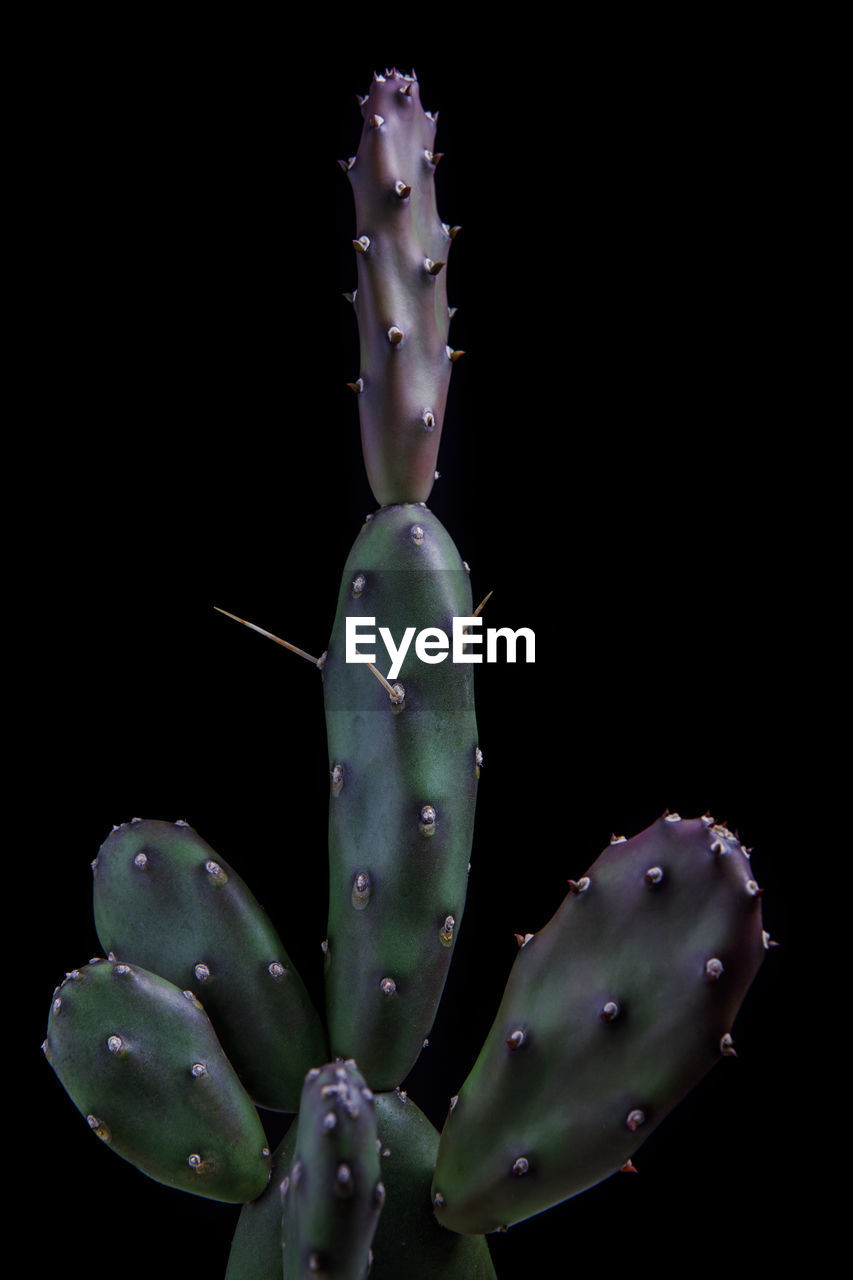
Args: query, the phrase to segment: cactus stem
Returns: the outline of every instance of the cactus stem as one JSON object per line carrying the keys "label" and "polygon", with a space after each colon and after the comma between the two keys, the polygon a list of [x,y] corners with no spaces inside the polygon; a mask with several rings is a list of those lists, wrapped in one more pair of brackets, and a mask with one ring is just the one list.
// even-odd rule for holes
{"label": "cactus stem", "polygon": [[494,593],[494,590],[490,590],[486,596],[472,612],[472,616],[478,616],[488,601]]}
{"label": "cactus stem", "polygon": [[287,641],[280,638],[253,623],[247,621],[214,605],[215,610],[270,639],[309,661],[316,666],[320,666],[320,660]]}
{"label": "cactus stem", "polygon": [[[396,707],[401,707],[404,700],[404,689],[402,685],[398,683],[392,684],[381,674],[376,666],[369,662],[365,662],[365,664],[387,691],[392,704]],[[355,654],[361,656],[358,649],[354,649]]]}

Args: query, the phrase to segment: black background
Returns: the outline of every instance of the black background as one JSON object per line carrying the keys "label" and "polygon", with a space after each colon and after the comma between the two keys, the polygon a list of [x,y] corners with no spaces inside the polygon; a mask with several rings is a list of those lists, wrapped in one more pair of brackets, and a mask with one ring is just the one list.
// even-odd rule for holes
{"label": "black background", "polygon": [[788,159],[796,90],[777,78],[761,32],[721,31],[585,31],[552,62],[547,33],[520,49],[511,30],[469,62],[450,37],[297,40],[260,29],[176,30],[140,24],[139,29],[51,32],[43,66],[31,50],[32,181],[21,191],[29,285],[20,323],[34,361],[28,415],[37,448],[20,486],[33,497],[23,548],[32,565],[35,737],[30,753],[40,795],[44,909],[32,1062],[49,1168],[75,1202],[40,1248],[42,1260],[122,1262],[122,1274],[221,1275],[237,1211],[156,1186],[97,1144],[37,1051],[55,982],[100,950],[92,922],[89,864],[112,825],[138,815],[188,820],[252,885],[319,999],[325,917],[327,768],[320,678],[309,665],[213,612],[215,603],[320,654],[328,640],[343,560],[372,501],[360,459],[356,401],[344,384],[359,374],[356,323],[341,292],[354,287],[352,195],[335,159],[356,151],[361,121],[354,97],[387,62],[418,73],[425,107],[439,110],[439,213],[463,227],[450,256],[451,343],[467,352],[455,367],[432,506],[471,565],[475,599],[494,589],[486,622],[536,630],[536,665],[482,667],[476,676],[483,768],[469,897],[445,1000],[408,1090],[439,1126],[489,1027],[521,932],[540,928],[612,834],[638,832],[668,807],[690,817],[710,809],[752,845],[768,930],[786,944],[769,956],[734,1030],[739,1058],[723,1062],[638,1153],[638,1177],[620,1176],[493,1241],[499,1276],[555,1247],[570,1267],[651,1265],[664,1276],[701,1263],[769,1266],[785,1247],[791,1132],[782,1115],[788,1097],[791,845],[785,816],[794,787],[792,694],[781,687],[791,602],[783,587],[788,493],[765,463],[796,397],[784,337],[789,298],[779,259],[793,226]]}

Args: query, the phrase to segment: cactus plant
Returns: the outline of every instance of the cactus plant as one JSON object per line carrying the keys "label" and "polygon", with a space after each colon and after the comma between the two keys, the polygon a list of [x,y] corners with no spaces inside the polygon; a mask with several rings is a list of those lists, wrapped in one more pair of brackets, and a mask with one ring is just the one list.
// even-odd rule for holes
{"label": "cactus plant", "polygon": [[[328,935],[330,944],[327,953],[330,957],[328,973],[333,974],[338,945],[343,951],[343,924],[338,922],[346,921],[346,929],[352,929],[352,942],[347,941],[346,946],[352,946],[355,959],[352,963],[353,973],[360,973],[366,965],[373,963],[366,948],[388,945],[399,950],[403,942],[394,936],[395,932],[402,935],[408,930],[414,930],[414,920],[424,903],[415,900],[411,918],[407,917],[402,925],[392,920],[387,924],[380,923],[379,932],[385,929],[390,930],[390,940],[387,944],[380,936],[374,936],[372,928],[368,928],[363,937],[357,931],[365,928],[365,923],[371,920],[370,913],[380,900],[373,896],[374,890],[393,868],[392,850],[380,853],[382,859],[387,859],[387,863],[380,863],[382,870],[381,874],[373,872],[372,868],[367,869],[368,883],[363,889],[356,884],[357,877],[361,872],[361,864],[358,860],[365,846],[357,846],[355,850],[356,861],[345,862],[350,855],[344,852],[347,839],[338,833],[336,825],[339,821],[337,801],[344,798],[349,799],[353,792],[346,789],[350,780],[344,771],[344,787],[335,794],[335,789],[338,779],[334,773],[338,754],[351,756],[355,752],[359,757],[365,750],[366,737],[357,738],[353,746],[345,737],[349,731],[345,724],[339,730],[334,721],[339,715],[344,723],[348,717],[341,715],[339,707],[346,703],[346,695],[334,706],[327,708],[327,717],[332,744],[329,768],[332,794],[330,804],[331,820],[332,867],[331,874],[333,882]],[[431,927],[437,943],[436,954],[442,962],[451,955],[456,944],[455,931],[462,917],[462,904],[457,905],[455,898],[452,904],[439,910],[438,901],[429,903],[429,910],[424,909],[424,915],[432,921]],[[295,809],[299,804],[299,797],[292,788],[287,787],[287,780],[276,779],[275,783],[284,797],[281,803],[283,807],[282,822],[282,842],[287,843],[291,840],[303,847],[307,841],[313,851],[312,856],[318,859],[323,856],[315,836],[306,836],[300,817],[295,816]],[[421,997],[423,1011],[416,1022],[409,1027],[406,1033],[410,1045],[421,1042],[432,1026],[437,1000],[447,973],[443,971],[430,977],[429,988]],[[475,754],[478,743],[473,722],[473,710],[466,710],[468,733],[463,752],[460,747],[460,760],[463,755],[469,766],[469,771],[459,803],[469,811],[473,811],[473,784],[476,780],[474,766]],[[467,846],[470,842],[470,830],[466,836],[464,829],[458,839],[458,847],[454,847],[453,856],[456,865],[452,875],[457,877],[449,882],[449,889],[440,882],[437,897],[456,895],[457,900],[461,892],[464,904],[464,888],[460,888],[460,865],[467,875]],[[525,852],[517,847],[509,857],[504,850],[493,873],[504,881],[504,893],[510,897],[517,888],[517,876],[512,868],[524,863]],[[431,850],[438,841],[431,836],[426,835],[419,828],[418,817],[421,825],[431,826],[429,818],[420,816],[420,811],[430,803],[432,793],[428,788],[417,795],[417,805],[413,794],[407,802],[409,808],[414,809],[415,817],[416,847],[420,841]],[[543,761],[550,785],[556,784],[558,791],[562,789],[562,777],[565,766],[558,747],[555,760],[551,758],[552,752],[548,744],[536,743],[536,749]],[[415,1067],[412,1061],[411,1047],[403,1047],[397,1066],[392,1069],[391,1074],[396,1084],[405,1084],[404,1076],[413,1066],[415,1075],[426,1070],[422,1059]],[[360,1044],[352,1044],[348,1038],[350,1034],[349,1029],[340,1032],[341,1038],[337,1045],[333,1034],[332,1052],[356,1056],[359,1066],[363,1068],[362,1059],[368,1051]],[[330,1023],[340,1021],[344,1026],[352,1011],[346,1007],[345,993],[343,987],[332,999],[330,1010]],[[390,480],[376,481],[381,493],[376,498],[382,504],[385,495],[393,502],[398,503],[406,500],[394,486],[398,483],[397,477]],[[383,528],[392,519],[389,515],[380,513],[380,518],[370,522],[367,531],[368,536],[381,536]],[[579,876],[585,867],[584,854],[572,852],[569,856],[573,860],[566,872]],[[327,691],[335,686],[339,673],[335,671],[333,658],[322,674]],[[296,897],[299,911],[292,911],[289,926],[293,924],[293,916],[298,916],[306,905],[303,900],[304,881],[301,871],[298,878],[299,888]],[[388,1106],[397,1105],[390,1100],[397,1098],[390,1078],[379,1077],[378,1086],[388,1095]],[[383,1020],[384,1012],[380,1016],[367,1038],[389,1036],[389,1029]],[[352,566],[348,565],[344,573],[341,592],[342,599],[349,593],[350,600],[353,579]],[[284,719],[289,733],[301,733],[294,723],[295,717],[286,706]],[[366,910],[358,911],[352,897],[364,896],[370,889],[370,899]],[[408,345],[392,341],[385,336],[393,357],[406,351]],[[236,853],[230,853],[236,842],[231,840],[224,846],[217,837],[214,841],[216,846],[228,849],[229,857],[233,857],[235,864],[240,865]],[[436,276],[425,268],[425,273],[429,279],[418,282],[430,287],[439,282],[443,272]],[[416,708],[410,701],[403,714],[387,722],[393,725],[404,723],[403,717]],[[443,926],[453,942],[453,947],[442,946],[439,936]],[[362,715],[366,708],[357,704],[361,694],[354,694],[351,699],[356,715]],[[343,735],[344,745],[339,753],[335,749],[333,735],[337,731]],[[525,961],[536,952],[530,945],[519,952],[519,959]],[[435,1057],[437,1044],[442,1036],[440,1030],[435,1042],[425,1053],[424,1058]],[[441,673],[460,678],[460,685],[464,685],[458,671],[453,671],[448,662]],[[531,689],[529,696],[533,701],[549,695],[538,687],[534,693]],[[449,569],[447,560],[441,572],[451,574],[458,571],[458,559]],[[429,890],[420,888],[413,891],[413,898],[427,898]],[[367,675],[363,670],[356,669],[343,673],[349,678],[355,675]],[[288,936],[288,949],[298,954],[298,949],[290,946],[288,929],[282,926],[282,934]],[[319,991],[322,997],[321,985],[315,974],[313,985],[315,994]],[[407,519],[404,529],[409,531],[419,521]],[[466,582],[466,593],[461,602],[465,609],[470,608]],[[431,516],[425,514],[420,521],[421,525],[427,524],[429,532]],[[383,782],[376,784],[376,791],[381,794],[388,784]],[[395,618],[389,622],[396,635],[399,625]],[[340,858],[340,874],[336,874],[335,857]],[[413,552],[421,549],[412,540],[409,536]],[[518,927],[524,929],[528,921],[518,921]],[[340,896],[340,906],[335,906],[335,893]],[[310,974],[305,976],[309,989],[312,984]],[[519,902],[518,909],[523,911],[530,908]],[[442,809],[436,805],[438,820],[442,815]],[[413,502],[423,501],[422,496],[412,497]],[[453,926],[447,926],[449,916],[453,916]],[[395,193],[396,200],[410,199]],[[377,691],[369,685],[371,692],[369,697],[373,697]],[[561,834],[560,843],[566,845],[565,835]],[[388,469],[380,466],[379,470],[384,476]],[[393,1029],[390,1033],[390,1040],[397,1038]],[[484,593],[492,583],[483,583]],[[111,949],[105,941],[102,946],[105,951]],[[339,1006],[343,1011],[339,1015],[333,1011]],[[384,1050],[377,1055],[379,1060],[384,1058]],[[410,947],[415,954],[419,954],[417,947]],[[461,1082],[461,1075],[456,1081],[456,1088]],[[336,854],[335,849],[337,843],[341,852]],[[300,848],[300,857],[304,857],[304,849]],[[330,979],[329,990],[335,992]],[[438,1114],[434,1111],[434,1118],[440,1122]],[[284,875],[285,883],[289,872],[285,870]],[[423,768],[423,763],[416,763],[416,767]],[[459,1111],[456,1119],[461,1118],[463,1113]],[[384,485],[392,485],[390,489],[383,489]],[[182,720],[184,713],[183,708],[179,714]],[[391,993],[394,998],[398,994],[396,990]],[[422,624],[413,618],[417,627]],[[440,835],[440,826],[436,831],[436,836]],[[389,707],[385,706],[381,709],[386,712]],[[392,80],[389,75],[384,83]],[[381,696],[385,696],[377,684]],[[364,389],[357,401],[365,394]],[[457,824],[464,828],[465,822]],[[469,898],[469,902],[473,900],[473,893]],[[503,1242],[498,1241],[495,1249]],[[425,423],[419,429],[424,431]],[[455,605],[448,612],[459,607]],[[380,799],[379,803],[383,804],[385,799]],[[258,659],[264,663],[268,659]],[[424,882],[429,887],[431,881]],[[397,613],[402,617],[403,610]],[[383,972],[381,978],[388,976]],[[368,384],[368,377],[363,380]],[[531,923],[539,924],[542,920]],[[425,404],[424,410],[430,406]],[[377,1258],[377,1266],[381,1265]],[[473,865],[476,867],[476,857]],[[280,674],[276,679],[281,680]]]}

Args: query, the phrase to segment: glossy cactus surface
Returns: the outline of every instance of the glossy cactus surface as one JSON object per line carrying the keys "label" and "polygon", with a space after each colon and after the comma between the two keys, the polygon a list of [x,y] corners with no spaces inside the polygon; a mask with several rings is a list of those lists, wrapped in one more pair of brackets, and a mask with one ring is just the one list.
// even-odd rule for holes
{"label": "glossy cactus surface", "polygon": [[445,1230],[436,1220],[430,1200],[430,1188],[439,1140],[438,1132],[413,1100],[404,1091],[376,1094],[376,1109],[383,1181],[386,1188],[386,1204],[374,1238],[374,1262],[370,1280],[392,1280],[403,1275],[410,1280],[429,1280],[438,1274],[448,1280],[495,1280],[495,1272],[487,1241],[483,1235],[462,1235]]}
{"label": "glossy cactus surface", "polygon": [[145,820],[122,824],[105,840],[94,863],[94,908],[97,931],[104,951],[152,969],[201,1000],[236,1071],[256,1103],[275,1110],[296,1111],[305,1070],[325,1055],[325,1032],[305,988],[271,922],[237,872],[187,824]]}
{"label": "glossy cactus surface", "polygon": [[296,1280],[320,1273],[334,1280],[365,1280],[371,1268],[371,1242],[386,1198],[381,1178],[374,1095],[353,1061],[340,1061],[311,1069],[304,1081],[290,1171],[281,1183],[283,1266],[284,1280]]}
{"label": "glossy cactus surface", "polygon": [[115,1152],[161,1183],[208,1198],[238,1203],[255,1198],[266,1188],[270,1170],[270,1154],[258,1116],[219,1044],[210,1022],[196,998],[140,966],[100,959],[71,972],[54,994],[44,1049],[47,1058],[94,1134]]}
{"label": "glossy cactus surface", "polygon": [[326,985],[331,1047],[336,1054],[355,1057],[372,1088],[385,1092],[399,1086],[418,1057],[431,1027],[446,978],[465,904],[479,769],[471,665],[420,660],[412,643],[393,686],[401,690],[396,702],[365,665],[346,661],[345,620],[373,618],[367,633],[375,636],[377,661],[384,650],[379,628],[387,628],[399,645],[406,629],[452,631],[454,617],[472,614],[470,580],[454,544],[438,520],[420,503],[381,508],[363,527],[345,567],[335,623],[323,669],[330,766],[330,902],[326,962]]}
{"label": "glossy cactus surface", "polygon": [[615,840],[569,891],[553,920],[522,942],[494,1026],[473,1069],[453,1103],[443,1131],[432,1187],[438,1220],[455,1231],[491,1231],[535,1214],[597,1183],[626,1164],[647,1135],[717,1061],[734,1053],[730,1027],[766,952],[757,885],[742,843],[710,818],[689,820],[669,813],[631,840]]}
{"label": "glossy cactus surface", "polygon": [[427,500],[432,489],[454,353],[448,343],[450,316],[447,299],[445,266],[456,229],[442,223],[437,212],[434,176],[441,155],[435,150],[436,119],[424,111],[416,78],[394,71],[375,77],[361,106],[365,122],[357,154],[342,163],[352,184],[356,208],[357,237],[353,241],[358,261],[358,289],[353,299],[361,342],[361,370],[353,389],[358,393],[363,452],[371,489],[380,505]]}

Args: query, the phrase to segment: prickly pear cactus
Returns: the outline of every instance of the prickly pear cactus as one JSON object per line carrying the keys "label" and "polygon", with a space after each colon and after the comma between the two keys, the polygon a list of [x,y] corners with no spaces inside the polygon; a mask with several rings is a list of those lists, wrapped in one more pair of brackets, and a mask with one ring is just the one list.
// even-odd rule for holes
{"label": "prickly pear cactus", "polygon": [[103,950],[122,959],[132,957],[200,999],[216,1023],[219,1039],[256,1104],[274,1110],[296,1112],[305,1072],[326,1054],[326,1035],[300,977],[264,911],[237,873],[184,822],[141,821],[118,825],[107,838],[93,863],[95,924]]}
{"label": "prickly pear cactus", "polygon": [[380,1172],[380,1145],[377,1131],[375,1097],[353,1061],[341,1061],[310,1069],[305,1079],[300,1103],[292,1162],[279,1188],[282,1206],[281,1231],[285,1280],[297,1280],[304,1275],[319,1274],[342,1280],[366,1280],[372,1265],[372,1243],[386,1195]]}
{"label": "prickly pear cactus", "polygon": [[[285,481],[248,430],[216,464],[240,515],[222,531],[193,486],[172,488],[168,519],[141,501],[164,490],[158,465],[93,537],[137,539],[143,563],[160,537],[158,567],[172,575],[161,627],[150,582],[121,607],[123,656],[112,680],[96,770],[84,767],[100,843],[104,808],[168,815],[195,808],[194,820],[126,820],[107,837],[93,865],[96,939],[75,941],[87,908],[68,869],[83,841],[69,798],[54,832],[64,942],[94,956],[54,992],[43,1053],[81,1114],[58,1107],[52,1143],[65,1168],[88,1160],[85,1182],[109,1207],[97,1222],[98,1245],[130,1266],[125,1237],[134,1234],[141,1262],[158,1221],[183,1269],[227,1268],[227,1280],[278,1280],[314,1275],[496,1280],[560,1239],[578,1262],[620,1265],[660,1205],[684,1197],[684,1233],[694,1234],[718,1168],[747,1195],[746,1163],[713,1145],[717,1132],[745,1133],[746,1104],[726,1068],[746,1074],[750,1107],[758,1093],[734,1020],[769,948],[759,888],[746,849],[725,825],[690,816],[725,796],[730,775],[753,778],[754,736],[738,737],[730,681],[743,639],[725,614],[681,576],[666,586],[657,565],[701,526],[718,545],[731,527],[705,485],[682,487],[655,467],[635,496],[636,459],[616,463],[609,439],[595,468],[566,468],[554,449],[566,432],[564,376],[546,403],[541,352],[559,327],[554,274],[537,310],[513,261],[520,240],[544,275],[541,240],[563,241],[565,211],[543,122],[566,118],[562,95],[546,76],[536,91],[552,107],[528,133],[518,101],[485,123],[486,83],[446,78],[447,113],[469,109],[473,267],[494,314],[453,318],[454,266],[464,255],[452,199],[465,187],[415,75],[387,69],[361,98],[362,137],[341,153],[355,208],[344,239],[349,303],[340,305],[349,363],[336,400],[329,384],[328,298],[314,305],[309,220],[289,237],[293,297],[306,299],[290,364],[312,372],[316,398],[289,442]],[[524,608],[571,596],[571,639],[549,629],[548,663],[480,668],[436,656],[416,635],[446,633],[494,586],[496,625],[529,624]],[[207,622],[214,598],[314,648],[320,677],[231,624]],[[264,404],[244,405],[266,313],[241,350],[239,375],[207,403],[213,419],[268,421]],[[677,1102],[696,1095],[713,1112],[691,1173],[665,1158]],[[356,619],[383,677],[347,657],[348,621]],[[72,1220],[64,1227],[61,1262],[79,1263],[92,1241]],[[461,348],[490,326],[500,345],[460,361]],[[175,642],[174,622],[195,600],[203,624]],[[612,820],[631,831],[588,865]],[[211,386],[227,379],[231,350],[207,367]],[[165,1200],[138,1172],[191,1194]],[[608,467],[631,474],[616,502]],[[251,218],[240,241],[249,256],[258,229]],[[132,694],[122,714],[113,710],[114,686]],[[681,1259],[678,1229],[659,1245]],[[200,576],[194,548],[203,544],[211,567]],[[447,456],[467,480],[438,475]],[[604,236],[595,273],[617,238]],[[607,1231],[612,1204],[625,1231]],[[509,224],[494,222],[509,192]],[[317,101],[308,76],[299,102]],[[386,656],[382,628],[400,649]],[[231,233],[223,221],[210,250]]]}
{"label": "prickly pear cactus", "polygon": [[44,1053],[96,1137],[159,1182],[212,1199],[240,1203],[258,1197],[269,1180],[270,1153],[256,1110],[220,1046],[212,1024],[192,991],[183,991],[140,966],[95,959],[88,966],[70,972],[54,994]]}
{"label": "prickly pear cactus", "polygon": [[579,880],[572,881],[558,914],[538,933],[523,938],[495,1023],[469,1078],[451,1104],[436,1163],[432,1192],[438,1220],[455,1231],[488,1232],[531,1216],[582,1191],[628,1165],[638,1145],[720,1058],[735,1054],[730,1027],[764,957],[767,941],[759,907],[759,890],[743,845],[709,817],[691,821],[669,812],[646,831],[628,840],[615,840]]}
{"label": "prickly pear cactus", "polygon": [[363,665],[345,661],[346,620],[370,618],[372,628],[387,627],[396,638],[407,628],[452,630],[454,617],[470,615],[473,608],[468,574],[450,536],[427,508],[408,502],[380,509],[363,527],[345,567],[337,614],[323,671],[330,763],[330,907],[326,960],[327,1003],[332,1047],[342,1055],[355,1057],[373,1088],[386,1091],[398,1086],[416,1062],[435,1017],[465,905],[480,757],[474,708],[472,667],[445,662],[431,666],[410,652],[393,681],[400,693],[393,698]]}

